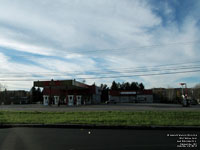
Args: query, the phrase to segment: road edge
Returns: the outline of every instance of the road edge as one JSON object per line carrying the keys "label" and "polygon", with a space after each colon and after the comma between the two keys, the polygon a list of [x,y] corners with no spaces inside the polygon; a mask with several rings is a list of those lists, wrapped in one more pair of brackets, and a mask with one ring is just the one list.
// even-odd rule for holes
{"label": "road edge", "polygon": [[138,130],[196,130],[200,131],[200,126],[115,126],[97,125],[91,125],[73,124],[0,124],[0,128],[15,128],[19,127],[36,128],[66,128],[83,129],[121,129]]}

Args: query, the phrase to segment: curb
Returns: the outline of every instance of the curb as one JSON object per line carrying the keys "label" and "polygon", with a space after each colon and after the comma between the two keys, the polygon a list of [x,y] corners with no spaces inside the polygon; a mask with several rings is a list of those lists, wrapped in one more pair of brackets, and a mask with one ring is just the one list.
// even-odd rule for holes
{"label": "curb", "polygon": [[90,125],[72,124],[0,124],[0,128],[14,128],[18,127],[35,128],[61,128],[78,129],[120,129],[137,130],[180,130],[191,130],[200,131],[200,126],[115,126],[97,125]]}

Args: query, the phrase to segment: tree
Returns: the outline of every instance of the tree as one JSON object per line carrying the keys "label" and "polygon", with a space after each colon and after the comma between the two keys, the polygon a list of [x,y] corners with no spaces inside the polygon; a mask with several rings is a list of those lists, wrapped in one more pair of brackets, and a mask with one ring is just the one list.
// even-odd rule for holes
{"label": "tree", "polygon": [[105,84],[101,84],[100,87],[102,91],[101,98],[101,102],[109,101],[108,100],[108,95],[109,87]]}
{"label": "tree", "polygon": [[92,85],[92,86],[96,86],[95,81]]}
{"label": "tree", "polygon": [[121,84],[119,83],[115,83],[117,82],[113,81],[111,86],[111,90],[132,90],[136,91],[140,90],[144,90],[145,87],[144,87],[143,83],[138,84],[138,82],[134,82],[130,83],[128,82],[124,82]]}
{"label": "tree", "polygon": [[129,82],[126,82],[124,85],[124,89],[127,90],[131,90],[131,87]]}
{"label": "tree", "polygon": [[111,90],[119,90],[119,88],[116,82],[114,81],[113,81],[111,86]]}
{"label": "tree", "polygon": [[101,90],[106,90],[110,88],[105,84],[101,84],[100,86]]}
{"label": "tree", "polygon": [[6,88],[6,86],[0,83],[0,91],[4,91]]}
{"label": "tree", "polygon": [[1,106],[2,102],[6,103],[5,102],[7,98],[7,91],[6,86],[0,83],[0,104]]}
{"label": "tree", "polygon": [[144,90],[145,88],[142,82],[141,84],[140,82],[139,86],[140,90]]}
{"label": "tree", "polygon": [[132,82],[130,86],[131,87],[131,91],[132,90],[138,91],[139,89],[138,83],[136,82]]}
{"label": "tree", "polygon": [[42,102],[43,100],[43,95],[40,88],[38,86],[36,93],[36,101],[39,102],[37,101]]}
{"label": "tree", "polygon": [[1,92],[3,87],[1,83],[0,84],[0,92]]}
{"label": "tree", "polygon": [[43,95],[40,88],[38,86],[37,90],[35,87],[32,87],[31,90],[31,99],[30,97],[31,103],[42,102],[43,100]]}
{"label": "tree", "polygon": [[34,86],[31,88],[31,100],[30,98],[31,103],[34,102],[36,102],[37,98],[37,94],[36,89]]}

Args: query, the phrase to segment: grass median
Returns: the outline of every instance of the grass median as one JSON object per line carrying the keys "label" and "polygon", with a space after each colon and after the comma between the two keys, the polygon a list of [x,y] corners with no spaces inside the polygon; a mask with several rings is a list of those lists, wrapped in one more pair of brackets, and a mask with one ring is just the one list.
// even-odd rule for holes
{"label": "grass median", "polygon": [[36,112],[14,111],[16,112],[10,111],[0,111],[0,124],[84,124],[91,125],[124,126],[149,126],[153,125],[164,126],[200,126],[200,111],[149,111],[133,112],[113,111],[91,112]]}

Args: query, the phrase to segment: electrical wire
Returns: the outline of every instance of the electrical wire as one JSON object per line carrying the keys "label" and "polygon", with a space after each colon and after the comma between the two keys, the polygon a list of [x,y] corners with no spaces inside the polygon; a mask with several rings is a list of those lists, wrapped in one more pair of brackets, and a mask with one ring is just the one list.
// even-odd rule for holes
{"label": "electrical wire", "polygon": [[[77,71],[66,71],[62,72],[58,71],[57,72],[53,71],[45,72],[6,72],[1,72],[0,75],[22,75],[20,74],[26,75],[30,74],[43,75],[47,75],[68,74],[72,74],[77,75],[82,74],[87,72],[91,74],[99,73],[100,74],[109,74],[114,72],[123,73],[127,71],[138,72],[156,71],[167,70],[177,69],[181,69],[198,68],[200,65],[200,61],[194,61],[196,62],[182,63],[167,64],[152,66],[148,66],[136,67],[132,68],[132,67],[127,68],[123,68],[107,69],[105,68],[101,70]],[[171,66],[174,68],[167,68]],[[193,64],[194,65],[189,65],[189,64]]]}
{"label": "electrical wire", "polygon": [[[144,74],[140,74],[126,75],[110,76],[93,77],[87,77],[89,78],[85,77],[85,78],[78,77],[75,79],[85,79],[83,80],[88,79],[86,80],[93,79],[99,79],[114,78],[119,78],[124,77],[122,78],[131,77],[136,77],[141,76],[139,77],[144,76],[152,76],[163,75],[178,74],[185,73],[189,73],[200,72],[200,70],[191,70],[189,71],[182,71],[170,72],[158,73]],[[0,81],[32,81],[37,80],[39,79],[35,79],[31,78],[33,79],[0,79]],[[50,80],[48,79],[42,79],[39,81],[44,80]]]}

